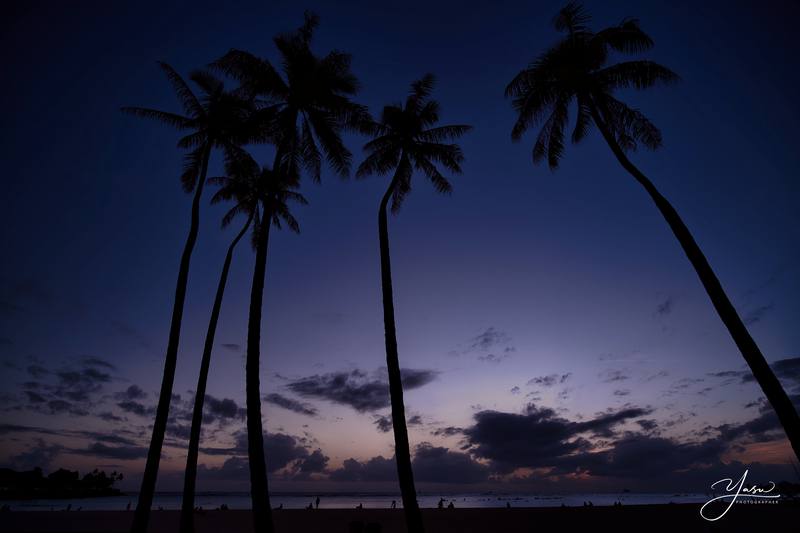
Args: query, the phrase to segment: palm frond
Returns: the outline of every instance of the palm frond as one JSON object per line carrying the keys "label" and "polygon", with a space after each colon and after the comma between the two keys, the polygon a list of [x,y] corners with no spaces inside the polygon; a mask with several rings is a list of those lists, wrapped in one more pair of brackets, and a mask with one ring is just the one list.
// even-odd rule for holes
{"label": "palm frond", "polygon": [[185,81],[172,66],[164,62],[158,62],[158,64],[172,85],[184,109],[186,114],[193,117],[197,117],[202,115],[204,111],[202,106],[199,100]]}
{"label": "palm frond", "polygon": [[152,109],[139,107],[126,106],[121,108],[121,112],[139,117],[156,120],[180,130],[189,129],[195,126],[195,120],[173,113]]}
{"label": "palm frond", "polygon": [[680,81],[680,77],[673,71],[653,61],[642,60],[638,61],[631,61],[618,63],[600,70],[593,75],[600,86],[609,89],[633,88],[640,89],[650,88],[658,83],[671,84]]}
{"label": "palm frond", "polygon": [[590,16],[579,2],[570,2],[562,8],[553,20],[553,26],[557,31],[566,32],[573,34],[586,31],[587,25],[591,20]]}
{"label": "palm frond", "polygon": [[618,25],[599,31],[593,38],[604,45],[623,53],[640,53],[648,50],[654,46],[654,42],[639,26],[638,20],[628,18]]}

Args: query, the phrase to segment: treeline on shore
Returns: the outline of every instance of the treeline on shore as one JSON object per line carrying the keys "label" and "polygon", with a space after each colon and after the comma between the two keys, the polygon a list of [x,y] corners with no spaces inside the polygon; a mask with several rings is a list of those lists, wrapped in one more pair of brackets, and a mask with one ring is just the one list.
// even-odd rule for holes
{"label": "treeline on shore", "polygon": [[0,499],[8,500],[17,499],[40,499],[83,498],[121,495],[120,489],[114,488],[115,483],[123,479],[123,474],[114,471],[109,474],[97,469],[85,474],[81,477],[79,471],[72,471],[61,468],[45,476],[41,468],[37,468],[32,470],[18,471],[7,468],[0,469]]}

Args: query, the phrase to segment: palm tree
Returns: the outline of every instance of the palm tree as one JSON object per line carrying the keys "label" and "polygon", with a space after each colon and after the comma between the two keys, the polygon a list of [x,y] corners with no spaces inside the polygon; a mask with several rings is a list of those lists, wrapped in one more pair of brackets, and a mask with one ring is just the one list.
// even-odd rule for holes
{"label": "palm tree", "polygon": [[209,183],[220,185],[219,189],[212,198],[212,204],[224,201],[236,201],[235,205],[226,213],[222,220],[222,227],[227,227],[239,213],[246,216],[246,221],[229,246],[223,265],[207,331],[201,363],[200,373],[196,390],[185,474],[180,526],[181,533],[190,533],[194,531],[194,502],[199,445],[203,415],[203,407],[212,351],[217,324],[234,249],[249,228],[258,209],[259,195],[259,175],[252,166],[252,160],[240,153],[229,151],[226,158],[226,176],[209,178]]}
{"label": "palm tree", "polygon": [[610,52],[635,53],[649,50],[655,44],[634,19],[626,19],[620,24],[595,33],[588,28],[590,18],[580,5],[571,2],[561,10],[554,20],[554,27],[565,34],[564,38],[542,54],[516,76],[506,88],[506,97],[513,97],[513,105],[518,117],[512,131],[512,138],[518,141],[528,129],[538,124],[542,126],[533,149],[533,159],[535,164],[546,158],[551,169],[556,169],[564,150],[564,136],[568,121],[568,110],[572,102],[576,102],[577,116],[571,140],[576,143],[583,139],[594,123],[619,162],[646,191],[668,224],[695,270],[720,317],[776,413],[798,458],[800,458],[800,417],[724,291],[721,284],[695,240],[675,209],[646,176],[631,162],[625,153],[635,149],[639,143],[650,149],[657,149],[663,141],[659,129],[642,114],[614,97],[614,90],[627,88],[646,89],[660,83],[670,84],[680,79],[670,69],[651,61],[639,60],[609,64]]}
{"label": "palm tree", "polygon": [[216,147],[226,149],[233,147],[238,126],[248,114],[247,102],[233,93],[226,92],[222,83],[206,71],[193,71],[189,78],[201,89],[201,97],[197,96],[186,82],[172,67],[165,63],[159,63],[173,87],[183,107],[185,115],[141,107],[122,107],[123,112],[158,121],[189,133],[179,140],[178,147],[192,149],[187,156],[181,180],[185,191],[193,194],[190,227],[180,263],[159,400],[144,474],[131,531],[141,533],[146,531],[153,497],[168,417],[176,365],[182,317],[191,256],[196,242],[199,223],[199,208],[211,150]]}
{"label": "palm tree", "polygon": [[254,531],[272,533],[274,529],[269,501],[268,486],[263,441],[263,429],[261,415],[260,377],[260,341],[262,305],[270,225],[280,228],[282,220],[291,231],[299,232],[299,225],[289,211],[287,203],[293,201],[303,205],[307,203],[304,197],[293,190],[299,185],[296,177],[280,171],[276,172],[266,166],[261,168],[248,156],[241,164],[250,180],[256,183],[255,197],[257,201],[254,216],[254,227],[253,238],[256,254],[249,308],[246,365],[246,394],[248,451],[251,487],[251,497],[254,526]]}
{"label": "palm tree", "polygon": [[[251,142],[268,142],[276,147],[272,173],[282,176],[281,180],[289,182],[299,177],[301,169],[307,171],[315,182],[320,182],[323,154],[331,167],[341,176],[348,175],[352,157],[342,140],[342,131],[362,129],[369,116],[365,108],[350,99],[358,92],[358,82],[350,69],[351,56],[335,50],[320,58],[311,49],[311,40],[319,19],[314,15],[306,12],[304,24],[296,31],[277,36],[274,41],[281,57],[283,75],[268,61],[245,51],[231,50],[212,65],[239,82],[241,91],[255,102],[257,109],[251,118],[249,134]],[[263,446],[258,377],[261,305],[268,230],[266,225],[257,235],[257,241],[264,244],[257,247],[257,258],[251,297],[247,349],[247,412],[248,446],[252,504],[255,530],[272,529]]]}
{"label": "palm tree", "polygon": [[430,73],[411,85],[411,91],[404,103],[384,106],[379,122],[374,122],[369,126],[374,138],[363,147],[368,154],[357,170],[357,177],[393,172],[393,177],[380,203],[378,218],[386,352],[397,468],[407,526],[410,532],[420,532],[424,530],[420,511],[417,503],[411,463],[396,335],[387,216],[387,207],[391,199],[391,211],[396,214],[411,189],[411,178],[414,170],[422,172],[439,193],[451,193],[452,186],[437,168],[437,163],[453,173],[460,173],[463,155],[459,145],[443,143],[458,138],[472,128],[464,125],[435,126],[439,120],[439,103],[429,98],[434,84],[434,77]]}
{"label": "palm tree", "polygon": [[258,109],[253,116],[253,141],[269,142],[277,146],[273,168],[284,167],[289,174],[299,174],[301,167],[310,174],[315,183],[320,181],[323,154],[333,170],[343,177],[348,176],[352,156],[342,140],[343,130],[355,130],[364,132],[370,117],[365,107],[352,101],[359,88],[358,80],[350,70],[351,55],[335,50],[320,58],[311,49],[311,39],[319,21],[317,16],[307,12],[303,26],[295,31],[277,36],[274,41],[280,55],[283,75],[268,61],[245,51],[232,49],[212,65],[241,83],[240,90],[257,100]]}

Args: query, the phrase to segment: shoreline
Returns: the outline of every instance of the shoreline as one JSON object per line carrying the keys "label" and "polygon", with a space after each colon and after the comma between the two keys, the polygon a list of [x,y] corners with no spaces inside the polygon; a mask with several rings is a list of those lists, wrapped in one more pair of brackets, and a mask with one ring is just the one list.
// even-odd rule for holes
{"label": "shoreline", "polygon": [[[421,509],[427,532],[454,533],[527,533],[533,530],[545,531],[554,529],[563,531],[592,530],[622,532],[631,531],[714,531],[762,531],[774,526],[800,523],[800,505],[793,504],[764,505],[735,504],[726,515],[716,522],[708,522],[699,516],[700,504],[651,504],[616,507],[496,508]],[[272,511],[277,532],[316,533],[322,531],[338,532],[365,531],[388,533],[405,533],[405,523],[402,509],[323,509],[315,510],[284,509]],[[127,532],[133,517],[133,512],[119,511],[8,511],[0,513],[0,533],[106,533]],[[229,533],[252,533],[250,511],[244,510],[195,512],[196,533],[224,532]],[[164,533],[177,531],[180,511],[152,511],[149,533]]]}

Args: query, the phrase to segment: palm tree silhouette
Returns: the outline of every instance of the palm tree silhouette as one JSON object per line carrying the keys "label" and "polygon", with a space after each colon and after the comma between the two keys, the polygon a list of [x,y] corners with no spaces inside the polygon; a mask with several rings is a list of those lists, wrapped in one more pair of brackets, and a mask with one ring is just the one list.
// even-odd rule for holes
{"label": "palm tree silhouette", "polygon": [[512,131],[512,138],[518,141],[531,126],[542,125],[533,149],[534,164],[546,159],[551,169],[556,169],[564,150],[564,137],[568,119],[568,109],[573,99],[577,105],[577,117],[571,140],[576,143],[583,139],[593,124],[597,127],[619,162],[647,192],[667,222],[697,273],[716,310],[780,420],[796,454],[800,460],[800,419],[793,405],[724,291],[721,284],[692,235],[674,208],[647,177],[628,159],[626,152],[635,150],[639,143],[650,149],[659,148],[662,140],[660,130],[639,111],[628,106],[613,96],[614,90],[627,88],[646,89],[660,83],[671,84],[680,78],[665,67],[651,61],[639,60],[608,64],[611,52],[634,53],[650,50],[654,43],[634,19],[626,19],[620,24],[595,33],[588,28],[590,17],[578,3],[568,3],[554,19],[554,28],[566,34],[564,38],[542,54],[516,76],[506,88],[506,97],[513,97],[513,105],[518,117]]}
{"label": "palm tree silhouette", "polygon": [[[212,65],[239,82],[241,91],[254,101],[257,109],[251,118],[248,134],[252,142],[267,142],[276,146],[272,170],[287,182],[299,178],[302,169],[308,172],[316,183],[320,180],[323,153],[329,165],[342,177],[349,173],[352,156],[342,140],[342,131],[363,129],[369,118],[366,108],[350,100],[359,89],[357,80],[350,70],[351,56],[336,50],[320,58],[311,49],[311,40],[319,18],[307,12],[302,26],[296,31],[277,36],[274,41],[281,57],[282,74],[266,60],[245,51],[231,50]],[[256,235],[260,243],[263,239],[263,258],[257,253],[248,327],[247,358],[247,418],[249,463],[251,482],[251,498],[255,531],[273,531],[264,456],[258,374],[260,353],[261,297],[268,227]]]}
{"label": "palm tree silhouette", "polygon": [[448,140],[454,140],[470,130],[471,126],[459,125],[433,127],[439,120],[439,103],[429,98],[434,84],[434,77],[430,73],[411,85],[411,91],[404,104],[384,106],[380,121],[371,123],[369,128],[374,138],[363,147],[368,154],[357,170],[357,177],[365,177],[371,174],[383,175],[393,171],[393,177],[380,203],[378,218],[386,352],[397,468],[408,532],[424,532],[421,514],[417,503],[411,463],[404,404],[401,372],[399,363],[394,312],[387,216],[387,205],[392,200],[392,212],[396,214],[411,189],[411,178],[414,170],[421,171],[439,193],[451,193],[452,186],[437,168],[437,163],[454,173],[460,173],[463,155],[459,145],[443,143]]}
{"label": "palm tree silhouette", "polygon": [[270,226],[281,227],[282,220],[291,231],[299,232],[299,225],[289,211],[287,203],[293,201],[303,205],[307,203],[302,195],[294,191],[298,184],[297,178],[281,171],[276,172],[266,166],[261,168],[248,156],[240,163],[250,177],[256,184],[255,196],[258,200],[254,218],[253,242],[256,254],[249,309],[246,366],[246,392],[248,447],[254,531],[265,531],[270,533],[274,531],[269,500],[263,439],[260,387],[260,330],[263,294]]}
{"label": "palm tree silhouette", "polygon": [[209,178],[208,182],[220,187],[212,198],[212,203],[231,201],[236,202],[222,218],[222,228],[226,227],[240,214],[246,216],[246,221],[229,246],[224,261],[213,305],[205,340],[198,383],[196,389],[185,475],[180,525],[180,533],[190,533],[194,531],[194,503],[199,445],[202,424],[204,400],[216,329],[234,249],[249,228],[258,209],[259,195],[260,191],[259,176],[250,158],[237,151],[229,150],[226,155],[226,176]]}
{"label": "palm tree silhouette", "polygon": [[315,182],[320,182],[323,155],[332,169],[343,178],[349,174],[352,155],[342,140],[342,130],[366,131],[370,118],[365,107],[352,101],[359,88],[358,80],[350,70],[351,55],[338,51],[333,51],[322,57],[317,56],[310,48],[313,33],[319,22],[317,15],[306,12],[303,26],[295,31],[277,36],[274,41],[280,55],[283,75],[268,61],[245,51],[232,49],[212,65],[241,83],[240,90],[254,98],[258,107],[252,118],[253,141],[270,142],[278,147],[273,168],[283,167],[291,175],[300,174],[301,169],[309,173]]}
{"label": "palm tree silhouette", "polygon": [[173,87],[183,107],[185,115],[141,107],[123,107],[122,112],[145,118],[154,119],[183,131],[191,131],[177,142],[179,147],[192,149],[186,157],[185,166],[181,179],[185,192],[193,192],[190,227],[180,263],[161,387],[153,430],[140,492],[131,531],[141,533],[147,528],[170,407],[190,261],[198,233],[200,201],[206,177],[211,150],[216,147],[228,150],[235,148],[240,128],[250,111],[248,103],[236,94],[225,91],[223,83],[206,71],[197,70],[191,73],[190,78],[201,90],[201,97],[196,95],[185,80],[167,63],[158,63]]}

